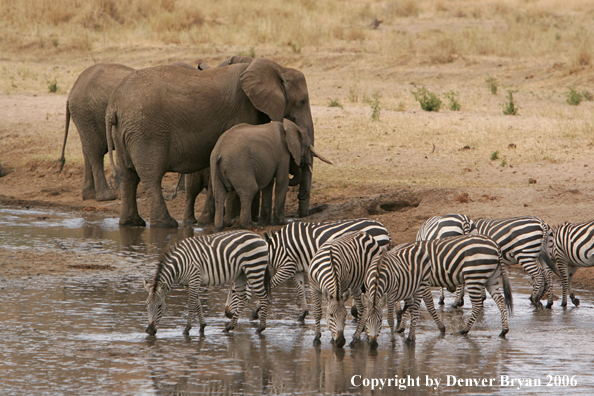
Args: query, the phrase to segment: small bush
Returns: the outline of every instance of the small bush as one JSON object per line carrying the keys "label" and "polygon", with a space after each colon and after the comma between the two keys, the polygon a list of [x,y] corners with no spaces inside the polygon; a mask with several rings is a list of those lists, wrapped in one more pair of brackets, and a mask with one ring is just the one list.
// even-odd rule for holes
{"label": "small bush", "polygon": [[451,90],[444,94],[445,99],[447,99],[449,103],[448,104],[448,108],[453,111],[460,111],[461,107],[458,101],[458,97],[459,95],[458,93],[453,91],[454,90]]}
{"label": "small bush", "polygon": [[424,86],[416,91],[411,91],[416,100],[420,103],[421,107],[424,111],[433,111],[438,112],[442,104],[441,100],[438,98],[436,94],[428,90]]}
{"label": "small bush", "polygon": [[569,105],[576,106],[580,104],[583,99],[583,97],[581,93],[577,92],[575,88],[571,87],[568,87],[567,98],[567,102]]}
{"label": "small bush", "polygon": [[380,119],[380,113],[381,109],[380,104],[380,100],[379,102],[380,97],[379,93],[375,93],[372,97],[373,98],[370,104],[372,112],[371,115],[372,121],[379,121]]}
{"label": "small bush", "polygon": [[50,93],[54,93],[57,92],[58,88],[57,84],[57,80],[55,77],[53,81],[48,80],[47,82],[48,84],[48,89]]}
{"label": "small bush", "polygon": [[508,101],[506,103],[502,104],[503,110],[503,114],[508,115],[517,115],[519,108],[516,104],[513,97],[513,93],[518,92],[511,90],[507,90],[508,94],[507,97]]}
{"label": "small bush", "polygon": [[343,107],[338,100],[339,99],[330,99],[328,105],[328,107],[338,107],[342,109],[343,109]]}
{"label": "small bush", "polygon": [[495,95],[497,94],[498,86],[499,84],[497,78],[493,76],[489,75],[485,78],[485,82],[488,86],[492,94]]}
{"label": "small bush", "polygon": [[499,151],[493,151],[495,152],[491,153],[490,158],[491,161],[498,160],[499,158]]}

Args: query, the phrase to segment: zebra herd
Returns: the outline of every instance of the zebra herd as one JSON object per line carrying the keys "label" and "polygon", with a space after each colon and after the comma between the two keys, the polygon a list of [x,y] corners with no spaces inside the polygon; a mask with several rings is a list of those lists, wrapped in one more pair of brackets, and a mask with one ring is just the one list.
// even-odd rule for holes
{"label": "zebra herd", "polygon": [[[224,330],[232,330],[252,293],[259,299],[251,319],[261,319],[257,333],[264,331],[272,289],[290,278],[295,279],[301,313],[298,318],[302,323],[309,312],[305,291],[305,280],[309,280],[315,327],[314,344],[319,344],[321,335],[322,302],[327,300],[326,319],[335,346],[343,347],[345,343],[344,331],[347,313],[345,302],[352,295],[357,326],[351,345],[360,341],[361,334],[366,330],[371,348],[377,348],[377,338],[382,327],[383,307],[387,305],[388,322],[393,342],[396,332],[404,331],[403,314],[410,313],[410,330],[405,342],[414,343],[420,305],[422,300],[441,333],[445,333],[445,326],[435,309],[430,287],[442,287],[441,305],[444,288],[457,294],[453,307],[462,306],[465,286],[472,304],[472,313],[459,333],[467,334],[481,312],[487,290],[500,310],[502,325],[501,338],[509,332],[508,315],[513,306],[511,288],[506,269],[507,265],[520,264],[533,279],[533,288],[530,300],[534,306],[541,309],[540,299],[548,292],[548,308],[552,307],[552,273],[560,277],[563,290],[561,306],[566,307],[568,293],[574,305],[579,305],[579,301],[571,291],[571,277],[579,267],[594,267],[594,223],[565,224],[553,229],[538,217],[528,216],[494,220],[480,219],[474,221],[461,213],[428,219],[417,232],[417,242],[399,244],[388,251],[391,240],[389,230],[380,222],[369,219],[346,220],[321,223],[295,222],[261,236],[251,231],[229,231],[205,236],[188,238],[169,248],[161,257],[152,284],[144,284],[149,292],[147,307],[149,323],[146,332],[153,336],[164,310],[166,295],[174,284],[186,285],[188,289],[188,319],[184,333],[188,334],[197,311],[202,334],[206,323],[202,314],[198,292],[200,286],[231,285],[225,309],[231,320]],[[404,301],[404,307],[400,310],[400,301]]]}

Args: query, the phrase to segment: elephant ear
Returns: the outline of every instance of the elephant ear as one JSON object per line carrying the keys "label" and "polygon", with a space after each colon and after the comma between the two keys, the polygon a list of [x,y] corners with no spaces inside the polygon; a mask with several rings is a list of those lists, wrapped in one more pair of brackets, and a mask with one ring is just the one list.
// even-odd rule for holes
{"label": "elephant ear", "polygon": [[285,132],[287,145],[288,149],[298,167],[300,165],[303,154],[304,146],[303,139],[306,137],[298,126],[294,123],[287,119],[283,119],[283,125]]}
{"label": "elephant ear", "polygon": [[282,70],[281,66],[271,60],[259,58],[253,61],[241,75],[240,79],[241,87],[248,97],[256,109],[268,115],[271,121],[277,121],[282,122],[285,111],[286,103],[285,89],[282,74]]}
{"label": "elephant ear", "polygon": [[218,68],[223,67],[234,64],[245,63],[251,63],[254,59],[253,57],[245,56],[237,56],[237,55],[229,58],[220,63],[217,67]]}

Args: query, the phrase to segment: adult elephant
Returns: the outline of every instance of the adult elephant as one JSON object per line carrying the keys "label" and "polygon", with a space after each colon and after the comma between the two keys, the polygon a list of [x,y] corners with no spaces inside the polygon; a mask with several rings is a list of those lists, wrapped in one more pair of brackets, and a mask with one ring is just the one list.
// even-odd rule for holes
{"label": "adult elephant", "polygon": [[[99,201],[116,200],[116,194],[109,186],[106,180],[104,168],[104,157],[108,150],[105,121],[105,115],[110,96],[125,77],[136,70],[122,64],[100,63],[89,67],[82,72],[75,82],[69,94],[66,105],[66,114],[65,133],[61,156],[59,160],[60,164],[59,174],[62,170],[65,163],[65,151],[71,118],[76,126],[80,136],[83,151],[84,169],[82,188],[82,200],[95,199]],[[193,66],[183,62],[177,62],[172,65],[184,68],[196,70]],[[210,67],[204,63],[198,63],[198,69],[203,70]]]}
{"label": "adult elephant", "polygon": [[[192,173],[209,167],[210,154],[219,136],[231,127],[240,123],[261,124],[286,118],[298,125],[307,135],[313,144],[314,132],[306,80],[301,71],[283,67],[275,62],[265,59],[256,59],[249,63],[240,63],[198,72],[169,66],[160,66],[136,71],[125,78],[112,95],[105,115],[108,132],[112,131],[119,168],[122,174],[120,226],[146,226],[145,222],[139,215],[136,202],[136,190],[140,180],[145,185],[150,196],[150,227],[177,227],[178,223],[168,212],[161,190],[162,177],[167,172]],[[308,214],[311,185],[311,168],[313,160],[310,152],[301,166],[301,180],[299,198],[299,214],[304,217]]]}

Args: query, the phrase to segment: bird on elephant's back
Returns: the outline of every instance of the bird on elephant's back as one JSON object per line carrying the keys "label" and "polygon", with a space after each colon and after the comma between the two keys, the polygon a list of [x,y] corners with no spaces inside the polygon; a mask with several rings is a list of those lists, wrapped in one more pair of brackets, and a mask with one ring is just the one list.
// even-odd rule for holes
{"label": "bird on elephant's back", "polygon": [[[313,144],[314,130],[305,75],[298,70],[287,68],[267,59],[256,59],[249,63],[231,64],[227,66],[198,72],[169,66],[161,66],[135,71],[125,78],[112,95],[107,110],[106,121],[114,146],[122,179],[120,225],[127,226],[146,226],[145,222],[138,213],[136,202],[136,189],[141,180],[146,187],[150,198],[150,227],[177,227],[178,223],[168,212],[161,190],[162,177],[167,172],[192,173],[209,167],[210,155],[219,137],[223,132],[240,123],[260,124],[287,119],[295,123]],[[308,215],[311,186],[312,155],[308,155],[300,165],[299,216]]]}

